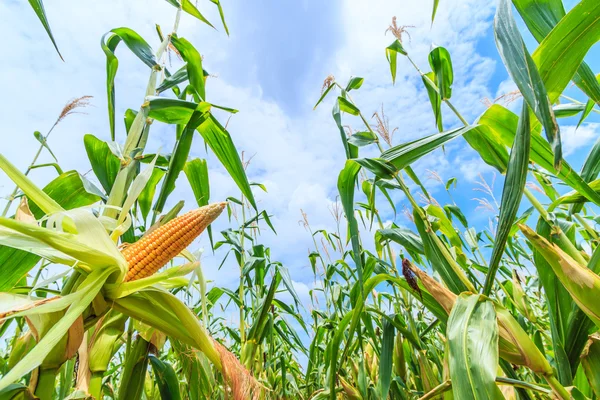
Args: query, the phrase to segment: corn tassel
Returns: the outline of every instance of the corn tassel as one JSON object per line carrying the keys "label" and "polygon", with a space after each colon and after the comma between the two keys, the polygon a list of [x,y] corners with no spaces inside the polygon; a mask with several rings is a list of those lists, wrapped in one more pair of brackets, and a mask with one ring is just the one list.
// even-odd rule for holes
{"label": "corn tassel", "polygon": [[126,281],[131,281],[151,276],[192,243],[221,213],[226,205],[225,201],[208,205],[189,212],[168,222],[164,225],[154,230],[135,243],[123,249],[122,253],[129,266]]}

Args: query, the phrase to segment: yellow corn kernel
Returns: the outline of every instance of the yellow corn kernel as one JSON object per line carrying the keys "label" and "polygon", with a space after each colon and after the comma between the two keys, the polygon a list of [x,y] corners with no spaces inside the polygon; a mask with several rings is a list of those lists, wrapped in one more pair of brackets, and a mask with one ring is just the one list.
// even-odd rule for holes
{"label": "yellow corn kernel", "polygon": [[211,223],[219,216],[227,204],[223,202],[211,204],[189,212],[170,221],[164,225],[151,232],[135,243],[123,249],[122,254],[130,266],[125,281],[131,281],[152,275],[190,245],[204,230]]}

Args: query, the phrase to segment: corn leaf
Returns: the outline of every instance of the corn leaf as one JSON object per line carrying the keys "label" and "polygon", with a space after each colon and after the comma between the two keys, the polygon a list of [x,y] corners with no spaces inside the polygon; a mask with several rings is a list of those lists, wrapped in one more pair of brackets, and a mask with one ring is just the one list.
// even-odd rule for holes
{"label": "corn leaf", "polygon": [[40,189],[26,176],[12,164],[0,153],[0,167],[8,176],[24,193],[28,198],[36,203],[40,208],[43,211],[47,214],[51,214],[56,212],[63,211],[63,208],[47,194]]}
{"label": "corn leaf", "polygon": [[108,103],[108,111],[111,136],[111,140],[115,141],[115,87],[114,82],[118,68],[118,59],[114,53],[119,43],[123,41],[130,50],[143,62],[152,69],[158,65],[150,47],[146,41],[138,34],[134,31],[128,28],[116,28],[105,34],[101,40],[101,46],[106,56],[106,62],[107,78],[106,83]]}
{"label": "corn leaf", "polygon": [[[545,169],[554,174],[569,186],[582,194],[589,200],[596,204],[600,205],[600,197],[571,167],[565,160],[562,163],[561,169],[557,171],[553,165],[553,155],[549,145],[541,136],[532,130],[531,139],[530,160]],[[499,105],[493,105],[479,118],[478,123],[488,128],[485,132],[489,135],[489,140],[509,146],[513,145],[518,123],[518,117],[513,113],[507,109]]]}
{"label": "corn leaf", "polygon": [[435,72],[429,72],[424,75],[422,80],[427,91],[429,99],[434,115],[437,128],[439,132],[443,132],[443,125],[441,107],[442,101],[439,90],[430,83],[437,81]]}
{"label": "corn leaf", "polygon": [[64,61],[64,60],[57,46],[56,42],[54,38],[47,18],[42,0],[29,0],[30,5],[36,14],[43,26],[45,30],[60,58]]}
{"label": "corn leaf", "polygon": [[394,351],[395,328],[393,324],[386,319],[383,323],[383,330],[382,343],[380,353],[379,376],[379,381],[381,397],[383,399],[387,398],[391,384],[392,372],[392,358]]}
{"label": "corn leaf", "polygon": [[186,63],[187,76],[191,85],[202,100],[206,100],[204,71],[202,65],[202,59],[199,53],[191,43],[185,39],[177,37],[177,35],[173,35],[171,38],[171,42],[179,52]]}
{"label": "corn leaf", "polygon": [[530,55],[520,34],[512,14],[511,3],[507,0],[500,0],[494,22],[494,29],[498,50],[510,75],[522,94],[524,99],[538,119],[543,124],[547,139],[551,143],[554,156],[554,168],[559,169],[562,158],[562,149],[560,139],[560,131],[544,83],[531,55]]}
{"label": "corn leaf", "polygon": [[182,10],[213,28],[215,28],[192,3],[191,0],[181,0],[181,6]]}
{"label": "corn leaf", "polygon": [[527,178],[531,137],[529,113],[529,108],[526,102],[523,102],[522,110],[518,125],[514,143],[511,150],[506,177],[503,188],[500,206],[500,211],[498,225],[496,232],[496,236],[483,291],[484,295],[488,296],[491,292],[494,282],[496,273],[501,261],[510,232],[515,220],[521,201]]}
{"label": "corn leaf", "polygon": [[423,156],[438,148],[448,142],[464,134],[477,127],[476,125],[472,125],[461,128],[447,131],[435,134],[390,148],[381,154],[381,158],[390,162],[400,170],[411,164]]}
{"label": "corn leaf", "polygon": [[477,295],[461,294],[458,298],[448,319],[447,333],[449,348],[449,366],[454,396],[458,399],[504,399],[495,382],[499,359],[498,352],[498,327],[494,305],[484,297]]}
{"label": "corn leaf", "polygon": [[120,161],[111,151],[107,143],[90,134],[86,134],[84,137],[84,144],[90,163],[95,174],[106,193],[110,193],[110,192],[120,168]]}
{"label": "corn leaf", "polygon": [[238,187],[255,210],[257,209],[254,197],[243,166],[241,160],[230,135],[230,134],[212,115],[204,121],[197,129],[208,145],[236,183]]}
{"label": "corn leaf", "polygon": [[581,362],[587,378],[591,387],[596,395],[596,396],[600,396],[600,336],[597,334],[590,336],[589,340],[581,357]]}
{"label": "corn leaf", "polygon": [[[43,188],[44,192],[66,210],[87,206],[96,203],[102,199],[103,195],[97,187],[76,171],[69,171],[60,175]],[[36,219],[42,218],[45,214],[32,199],[29,203],[30,210]]]}
{"label": "corn leaf", "polygon": [[397,54],[399,53],[403,55],[407,55],[407,54],[399,40],[395,40],[391,45],[386,48],[386,55],[390,68],[392,78],[392,82],[395,83],[396,76],[397,72]]}
{"label": "corn leaf", "polygon": [[194,136],[195,130],[211,117],[208,112],[210,106],[203,102],[198,104],[197,108],[194,112],[185,126],[181,135],[176,141],[174,150],[170,160],[169,167],[166,173],[165,178],[160,190],[159,195],[154,206],[154,211],[158,213],[162,212],[168,196],[174,190],[176,181],[184,167],[187,161]]}
{"label": "corn leaf", "polygon": [[453,74],[453,69],[450,54],[444,47],[436,47],[429,53],[429,63],[432,69],[441,100],[445,100],[450,99],[452,94]]}
{"label": "corn leaf", "polygon": [[171,364],[167,362],[162,361],[152,354],[149,354],[149,359],[153,369],[155,381],[159,389],[162,399],[166,399],[177,400],[181,399],[181,396],[179,388],[179,380]]}
{"label": "corn leaf", "polygon": [[474,289],[464,274],[464,272],[441,240],[437,237],[436,233],[427,228],[419,213],[415,209],[414,216],[416,225],[422,240],[425,254],[435,271],[439,274],[443,281],[453,293],[457,294],[469,290],[474,291]]}
{"label": "corn leaf", "polygon": [[146,185],[140,194],[138,198],[138,204],[144,220],[146,220],[152,205],[152,202],[154,198],[157,186],[165,174],[165,170],[156,167],[152,169],[152,174]]}
{"label": "corn leaf", "polygon": [[0,390],[5,388],[19,379],[24,375],[31,371],[40,365],[46,356],[52,351],[54,347],[63,337],[71,326],[75,321],[89,305],[99,292],[107,278],[114,270],[110,268],[97,268],[82,282],[76,293],[77,297],[61,319],[51,328],[31,351],[25,356],[9,371],[0,380]]}

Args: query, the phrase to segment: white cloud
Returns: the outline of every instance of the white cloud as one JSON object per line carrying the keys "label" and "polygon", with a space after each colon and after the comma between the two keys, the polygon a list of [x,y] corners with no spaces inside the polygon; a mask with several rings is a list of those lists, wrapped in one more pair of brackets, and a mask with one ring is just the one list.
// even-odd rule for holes
{"label": "white cloud", "polygon": [[563,148],[564,157],[572,154],[579,149],[588,145],[598,137],[598,128],[600,124],[596,123],[586,123],[588,124],[583,124],[578,128],[575,126],[561,126],[561,140]]}
{"label": "white cloud", "polygon": [[[12,2],[0,4],[0,33],[10,45],[10,58],[3,75],[4,96],[1,105],[3,111],[2,152],[20,168],[26,168],[38,145],[31,133],[49,127],[68,99],[86,94],[94,95],[94,107],[87,109],[88,115],[71,117],[60,124],[49,140],[64,169],[89,170],[82,140],[83,133],[92,133],[105,140],[109,139],[106,107],[105,80],[105,59],[99,45],[100,36],[118,25],[131,27],[156,46],[155,21],[168,31],[176,11],[166,2],[141,0],[113,1],[110,8],[101,2],[85,3],[57,0],[46,7],[58,43],[67,63],[61,63],[27,4]],[[435,132],[433,115],[419,76],[404,57],[398,57],[397,85],[392,86],[384,49],[394,38],[383,34],[395,14],[399,24],[416,25],[409,29],[412,40],[405,39],[406,48],[422,70],[429,70],[427,55],[433,43],[447,47],[452,55],[455,73],[454,102],[470,121],[485,109],[479,100],[490,95],[487,85],[496,62],[477,54],[476,42],[489,26],[493,6],[486,0],[450,0],[441,2],[435,24],[430,28],[431,3],[413,0],[409,2],[344,0],[339,7],[339,29],[341,33],[329,57],[317,61],[325,64],[341,83],[353,76],[366,77],[364,87],[351,94],[367,118],[384,105],[391,127],[399,127],[394,140],[399,143]],[[296,281],[307,284],[313,280],[306,252],[313,246],[311,237],[299,223],[301,208],[307,213],[313,229],[337,230],[328,207],[337,199],[336,181],[344,160],[343,150],[330,110],[332,99],[328,99],[315,111],[308,110],[318,97],[321,82],[303,81],[293,87],[313,88],[303,103],[308,107],[293,114],[279,104],[265,98],[259,80],[243,85],[233,83],[224,76],[208,81],[207,90],[209,101],[240,109],[229,121],[228,127],[238,148],[248,157],[254,156],[248,171],[251,180],[265,183],[269,192],[256,191],[259,207],[271,213],[278,236],[264,231],[263,241],[272,248],[272,259],[284,261]],[[116,84],[118,141],[124,141],[121,117],[126,108],[138,108],[142,101],[149,70],[122,46],[117,52],[120,61]],[[239,62],[225,35],[208,29],[189,16],[183,16],[179,32],[200,48],[211,71],[219,76],[219,68],[224,63]],[[456,174],[448,157],[455,157],[464,146],[460,138],[448,146],[447,154],[437,151],[414,166],[421,177],[427,169],[435,170],[446,179]],[[205,254],[204,268],[207,276],[218,284],[234,285],[240,275],[236,265],[229,263],[220,271],[215,270],[224,255],[223,250],[215,255]],[[210,154],[212,199],[239,197],[239,190]],[[171,152],[173,140],[173,129],[155,123],[147,150]],[[179,180],[173,200],[186,199],[188,209],[194,204],[191,192],[184,178]],[[38,183],[48,182],[55,175],[49,170],[36,170],[31,177]],[[207,157],[197,138],[191,153],[197,157]],[[0,178],[0,193],[8,193],[12,187],[3,174]],[[446,128],[458,122],[446,107],[444,112]],[[344,123],[359,128],[361,120],[344,116]],[[229,225],[224,217],[216,226],[215,237],[219,237],[218,230]],[[460,172],[468,177],[479,164]],[[425,185],[434,189],[440,185],[428,180]],[[215,19],[215,9],[202,10]],[[252,23],[239,18],[238,24]],[[251,72],[255,65],[245,65]],[[51,161],[45,154],[42,161]]]}

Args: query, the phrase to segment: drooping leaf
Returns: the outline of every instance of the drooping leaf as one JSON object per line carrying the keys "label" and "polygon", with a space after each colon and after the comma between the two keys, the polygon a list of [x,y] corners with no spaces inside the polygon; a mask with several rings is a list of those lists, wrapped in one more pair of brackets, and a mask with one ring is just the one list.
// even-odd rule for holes
{"label": "drooping leaf", "polygon": [[198,131],[223,165],[237,185],[243,194],[256,211],[257,208],[256,203],[243,166],[241,160],[230,135],[226,129],[211,115],[197,128]]}
{"label": "drooping leaf", "polygon": [[206,100],[204,71],[202,65],[202,59],[199,53],[191,43],[184,38],[180,38],[175,35],[171,36],[171,42],[176,48],[186,63],[187,75],[191,85],[196,91],[202,100]]}
{"label": "drooping leaf", "polygon": [[106,82],[107,90],[108,110],[111,135],[111,140],[115,141],[115,87],[114,82],[118,67],[118,60],[114,53],[119,43],[123,41],[130,50],[145,64],[151,68],[159,67],[157,63],[151,48],[145,40],[138,34],[134,31],[128,28],[116,28],[105,34],[101,40],[101,46],[106,56],[107,81]]}

